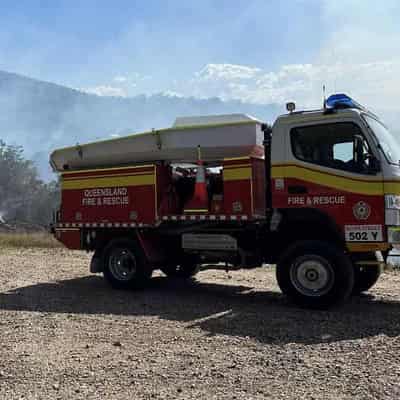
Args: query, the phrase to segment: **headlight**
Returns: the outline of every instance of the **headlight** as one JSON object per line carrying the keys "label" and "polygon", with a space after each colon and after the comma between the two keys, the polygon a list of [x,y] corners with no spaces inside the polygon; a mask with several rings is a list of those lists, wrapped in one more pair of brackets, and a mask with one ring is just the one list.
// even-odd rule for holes
{"label": "headlight", "polygon": [[387,195],[385,195],[385,205],[386,209],[395,209],[400,210],[400,197],[399,195],[395,195],[389,194]]}
{"label": "headlight", "polygon": [[388,230],[388,242],[394,244],[399,244],[400,242],[400,227],[389,227]]}

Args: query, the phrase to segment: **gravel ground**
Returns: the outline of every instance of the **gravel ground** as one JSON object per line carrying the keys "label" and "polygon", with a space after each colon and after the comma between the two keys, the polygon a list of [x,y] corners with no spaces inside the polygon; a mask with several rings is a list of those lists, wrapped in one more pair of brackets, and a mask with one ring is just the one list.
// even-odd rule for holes
{"label": "gravel ground", "polygon": [[400,397],[400,273],[394,272],[386,273],[370,294],[356,298],[339,310],[327,312],[301,310],[287,303],[276,287],[273,270],[263,269],[226,273],[222,271],[204,271],[192,282],[171,281],[157,273],[148,289],[137,292],[117,292],[107,287],[101,277],[88,274],[89,257],[83,253],[58,249],[40,250],[0,249],[0,399],[269,399],[395,399]]}

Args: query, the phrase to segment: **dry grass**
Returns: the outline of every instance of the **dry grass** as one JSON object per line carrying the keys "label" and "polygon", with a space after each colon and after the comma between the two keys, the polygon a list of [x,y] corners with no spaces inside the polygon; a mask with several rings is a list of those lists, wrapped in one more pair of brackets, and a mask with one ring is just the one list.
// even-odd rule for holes
{"label": "dry grass", "polygon": [[46,232],[42,232],[28,233],[19,232],[17,233],[0,233],[0,248],[13,248],[17,247],[22,248],[51,248],[62,247],[62,245],[50,234]]}

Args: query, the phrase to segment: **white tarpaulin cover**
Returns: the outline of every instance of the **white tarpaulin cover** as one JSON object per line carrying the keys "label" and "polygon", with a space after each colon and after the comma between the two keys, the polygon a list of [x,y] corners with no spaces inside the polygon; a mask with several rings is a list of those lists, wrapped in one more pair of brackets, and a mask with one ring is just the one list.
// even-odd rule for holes
{"label": "white tarpaulin cover", "polygon": [[103,167],[109,167],[134,163],[142,163],[159,161],[163,160],[171,162],[196,162],[198,153],[197,148],[201,146],[201,154],[203,161],[219,161],[225,158],[245,156],[252,154],[255,148],[262,145],[263,139],[263,134],[260,121],[244,114],[176,118],[173,127],[149,132],[130,135],[124,137],[101,141],[55,150],[50,157],[50,162],[53,168],[58,171]]}

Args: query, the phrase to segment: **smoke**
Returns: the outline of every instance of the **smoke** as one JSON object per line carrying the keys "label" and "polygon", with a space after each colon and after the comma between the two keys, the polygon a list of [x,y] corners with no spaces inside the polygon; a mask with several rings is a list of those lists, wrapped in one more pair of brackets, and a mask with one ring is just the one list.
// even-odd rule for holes
{"label": "smoke", "polygon": [[[313,38],[291,38],[311,58],[300,61],[282,54],[286,61],[280,65],[249,65],[245,55],[238,55],[244,23],[252,27],[260,42],[258,52],[263,53],[262,40],[275,41],[273,35],[260,36],[261,26],[266,25],[263,12],[274,7],[263,2],[250,2],[238,16],[233,7],[223,11],[232,17],[222,21],[218,13],[206,13],[211,2],[184,6],[192,11],[187,14],[205,17],[192,22],[186,36],[179,34],[182,24],[174,25],[175,13],[170,9],[157,30],[142,21],[96,52],[90,54],[102,74],[94,73],[88,65],[80,70],[79,82],[95,95],[6,73],[0,72],[0,137],[10,144],[21,144],[27,157],[33,159],[45,181],[54,178],[48,166],[48,154],[55,148],[171,125],[175,117],[196,114],[210,114],[236,112],[246,112],[269,122],[284,110],[283,103],[294,100],[299,108],[316,108],[322,105],[322,87],[326,85],[327,93],[345,92],[380,115],[393,126],[399,126],[398,103],[400,80],[400,31],[397,18],[400,14],[400,3],[396,0],[366,4],[364,0],[347,0],[345,6],[340,2],[322,0],[319,4],[320,15]],[[222,22],[226,24],[225,31],[235,35],[230,43],[219,43],[215,40]],[[15,66],[29,65],[41,58],[31,50]],[[177,65],[177,55],[186,54],[185,68],[175,68],[180,74],[173,74],[171,66]],[[160,40],[160,31],[167,37],[176,35],[173,51]],[[120,98],[138,92],[154,93],[155,89],[163,91],[164,95],[141,95],[131,98]],[[44,39],[41,43],[47,64],[54,47],[45,49]],[[103,76],[110,73],[109,81],[95,82],[90,75]],[[320,48],[313,53],[308,52],[311,42],[317,43],[323,38]],[[219,51],[231,47],[232,55],[224,60]],[[104,55],[114,63],[100,62]],[[265,59],[278,57],[265,53]],[[215,25],[203,25],[214,19]],[[290,3],[288,9],[299,5]],[[132,64],[132,53],[137,64]],[[60,45],[53,41],[53,47]]]}
{"label": "smoke", "polygon": [[315,63],[334,65],[338,66],[338,70],[334,70],[326,76],[327,83],[337,91],[349,91],[362,102],[378,110],[394,110],[399,108],[397,101],[399,95],[400,79],[400,56],[399,52],[400,32],[398,25],[398,17],[400,13],[400,3],[396,0],[388,0],[382,3],[376,2],[370,3],[360,0],[347,1],[345,7],[338,2],[328,1],[324,2],[323,13],[324,22],[331,28],[331,32]]}
{"label": "smoke", "polygon": [[131,98],[105,97],[89,94],[57,85],[39,81],[0,71],[0,105],[2,112],[0,118],[0,126],[1,138],[8,144],[17,144],[23,146],[27,158],[34,160],[39,169],[43,179],[48,180],[56,178],[50,171],[48,164],[49,153],[56,148],[108,138],[121,134],[127,134],[170,126],[177,116],[213,114],[222,114],[240,112],[248,113],[266,121],[271,121],[284,109],[274,105],[267,106],[254,104],[247,104],[237,100],[224,102],[217,98],[207,99],[186,98],[171,92],[164,94],[147,96],[143,95]]}

